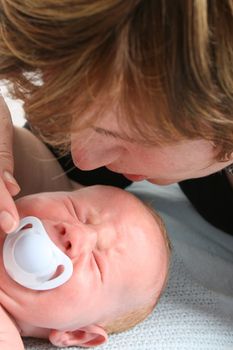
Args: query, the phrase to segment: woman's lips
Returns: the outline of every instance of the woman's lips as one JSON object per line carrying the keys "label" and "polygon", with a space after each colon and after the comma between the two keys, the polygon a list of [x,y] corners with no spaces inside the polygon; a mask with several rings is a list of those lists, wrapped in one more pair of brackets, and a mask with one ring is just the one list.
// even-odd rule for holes
{"label": "woman's lips", "polygon": [[124,176],[125,177],[129,180],[134,182],[139,181],[143,181],[143,180],[147,179],[147,177],[143,175],[129,174],[123,174]]}
{"label": "woman's lips", "polygon": [[109,170],[116,173],[121,174],[126,178],[131,181],[135,182],[138,181],[142,181],[148,179],[148,177],[144,175],[132,174],[127,173],[123,173],[119,171],[117,171],[109,166],[106,166]]}

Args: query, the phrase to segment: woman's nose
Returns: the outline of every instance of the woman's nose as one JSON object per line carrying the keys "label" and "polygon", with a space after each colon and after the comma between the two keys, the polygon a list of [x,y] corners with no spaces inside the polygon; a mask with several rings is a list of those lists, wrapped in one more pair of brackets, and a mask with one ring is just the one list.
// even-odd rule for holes
{"label": "woman's nose", "polygon": [[123,152],[123,148],[119,145],[117,145],[112,141],[100,135],[91,137],[87,140],[82,142],[81,139],[72,138],[71,143],[71,152],[74,164],[82,170],[92,170],[104,166],[111,164],[118,159],[119,159]]}

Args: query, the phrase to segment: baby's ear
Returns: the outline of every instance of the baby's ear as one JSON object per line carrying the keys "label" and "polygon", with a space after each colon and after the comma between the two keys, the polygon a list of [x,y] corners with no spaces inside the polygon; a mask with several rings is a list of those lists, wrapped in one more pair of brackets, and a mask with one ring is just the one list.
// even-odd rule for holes
{"label": "baby's ear", "polygon": [[69,331],[51,330],[49,335],[49,339],[52,344],[59,347],[76,346],[87,347],[91,347],[100,345],[106,342],[108,338],[106,331],[101,327],[97,325],[92,325],[83,327],[73,331]]}

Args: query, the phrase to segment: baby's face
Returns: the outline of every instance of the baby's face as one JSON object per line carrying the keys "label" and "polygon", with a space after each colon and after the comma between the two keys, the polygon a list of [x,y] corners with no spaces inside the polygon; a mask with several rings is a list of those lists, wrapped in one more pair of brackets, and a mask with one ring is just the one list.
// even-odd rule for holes
{"label": "baby's face", "polygon": [[35,327],[72,330],[93,323],[103,324],[106,320],[110,320],[120,311],[125,312],[146,301],[145,296],[150,292],[157,290],[159,294],[164,282],[167,271],[168,257],[163,235],[148,209],[137,199],[127,192],[115,188],[103,186],[94,186],[71,192],[45,193],[25,197],[17,201],[17,206],[21,217],[32,215],[41,219],[50,237],[59,248],[69,256],[73,263],[74,271],[70,280],[63,285],[55,289],[47,291],[32,291],[20,286],[13,281],[10,282],[12,295],[21,306],[14,316],[19,320],[23,320]]}

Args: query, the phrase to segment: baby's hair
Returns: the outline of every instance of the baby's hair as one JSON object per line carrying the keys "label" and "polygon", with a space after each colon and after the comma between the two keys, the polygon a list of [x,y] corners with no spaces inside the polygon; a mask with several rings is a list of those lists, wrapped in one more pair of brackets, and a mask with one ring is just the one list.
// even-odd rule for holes
{"label": "baby's hair", "polygon": [[154,308],[157,303],[157,299],[155,297],[155,300],[147,305],[143,307],[133,310],[121,316],[120,316],[111,322],[110,322],[104,327],[107,333],[109,334],[122,332],[128,330],[132,328],[143,321],[150,315]]}

